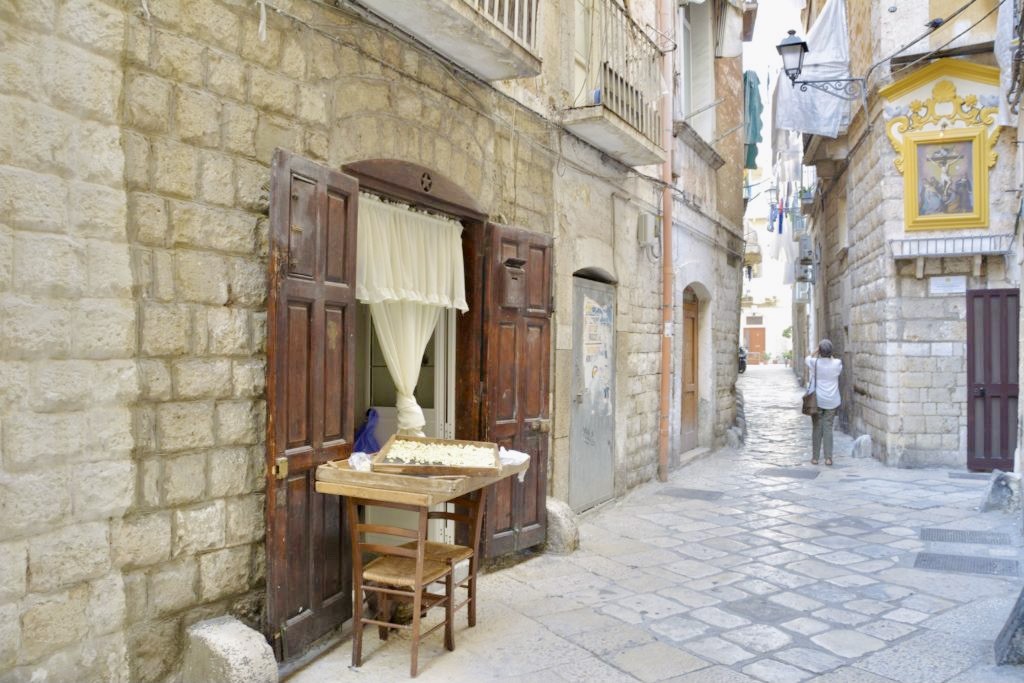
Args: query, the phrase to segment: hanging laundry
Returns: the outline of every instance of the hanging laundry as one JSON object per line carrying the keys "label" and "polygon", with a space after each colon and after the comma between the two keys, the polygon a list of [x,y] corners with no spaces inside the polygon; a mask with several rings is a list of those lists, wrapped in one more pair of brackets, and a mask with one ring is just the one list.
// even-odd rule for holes
{"label": "hanging laundry", "polygon": [[743,73],[744,87],[744,169],[757,169],[757,146],[762,140],[762,118],[763,104],[761,99],[759,78],[753,70],[748,70]]}

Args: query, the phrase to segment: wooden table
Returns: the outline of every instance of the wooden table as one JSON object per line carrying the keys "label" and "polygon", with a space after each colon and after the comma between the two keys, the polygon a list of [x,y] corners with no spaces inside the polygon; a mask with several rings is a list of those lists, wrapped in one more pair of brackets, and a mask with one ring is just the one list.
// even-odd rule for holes
{"label": "wooden table", "polygon": [[503,465],[500,473],[492,476],[454,477],[430,477],[357,471],[350,469],[345,461],[333,461],[318,467],[316,473],[316,491],[325,494],[348,496],[381,501],[428,507],[443,503],[485,487],[526,470],[529,466],[529,460],[519,465]]}
{"label": "wooden table", "polygon": [[[431,477],[358,471],[349,468],[347,462],[337,460],[317,467],[315,488],[319,493],[349,497],[349,503],[368,504],[376,501],[383,505],[398,505],[419,508],[419,515],[426,515],[431,507],[448,502],[479,490],[480,494],[475,515],[471,513],[469,528],[479,530],[478,518],[483,514],[484,488],[505,478],[525,471],[530,466],[528,460],[518,465],[504,465],[496,475],[482,476]],[[470,573],[469,622],[471,627],[475,621],[475,584],[479,559],[477,555],[480,538],[469,540],[474,550]],[[417,591],[413,611],[411,675],[416,676],[419,635],[419,593]],[[446,649],[454,649],[454,641],[451,635],[452,606],[451,569],[449,569],[447,596],[449,610],[444,623],[446,628]],[[353,644],[353,666],[360,665],[362,634],[360,612],[358,605],[355,617],[357,631]],[[357,563],[353,565],[356,600],[362,600],[362,577],[358,576]],[[423,561],[417,561],[414,586],[422,586],[424,577]],[[426,541],[426,516],[421,518],[418,543]],[[350,505],[350,514],[355,514],[355,505]],[[368,620],[381,626],[387,626],[379,621]],[[359,535],[353,531],[353,544]]]}

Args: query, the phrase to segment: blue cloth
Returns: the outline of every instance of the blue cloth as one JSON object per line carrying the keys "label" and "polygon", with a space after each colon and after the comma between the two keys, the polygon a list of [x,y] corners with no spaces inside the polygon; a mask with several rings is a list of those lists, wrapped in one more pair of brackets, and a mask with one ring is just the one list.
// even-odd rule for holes
{"label": "blue cloth", "polygon": [[367,412],[366,417],[361,425],[357,430],[355,435],[354,452],[364,452],[370,454],[378,452],[381,449],[375,437],[375,430],[379,417],[376,409],[370,408]]}

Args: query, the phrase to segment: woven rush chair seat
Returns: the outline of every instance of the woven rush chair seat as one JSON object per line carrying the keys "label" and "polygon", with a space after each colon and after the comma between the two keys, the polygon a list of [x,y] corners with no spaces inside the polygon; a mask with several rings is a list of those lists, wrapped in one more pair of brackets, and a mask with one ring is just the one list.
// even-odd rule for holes
{"label": "woven rush chair seat", "polygon": [[[363,580],[375,583],[412,588],[416,582],[415,572],[416,564],[415,559],[409,558],[387,556],[378,558],[366,564],[363,570]],[[428,584],[440,579],[448,572],[448,566],[443,561],[436,561],[427,554],[423,566],[422,583]],[[415,549],[415,542],[405,546]]]}
{"label": "woven rush chair seat", "polygon": [[[450,544],[432,541],[427,541],[425,545],[425,556],[426,560],[430,561],[454,564],[471,557],[474,553],[473,548],[461,545]],[[415,549],[415,543],[407,543],[402,546]]]}

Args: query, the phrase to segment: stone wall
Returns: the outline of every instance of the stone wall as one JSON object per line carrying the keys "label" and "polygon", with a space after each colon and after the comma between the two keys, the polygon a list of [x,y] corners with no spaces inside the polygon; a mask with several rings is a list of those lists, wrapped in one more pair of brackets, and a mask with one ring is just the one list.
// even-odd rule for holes
{"label": "stone wall", "polygon": [[[463,187],[495,219],[555,237],[555,365],[564,369],[571,346],[571,277],[578,268],[600,266],[618,279],[616,493],[653,478],[656,470],[660,372],[660,262],[647,258],[636,245],[636,213],[657,210],[659,193],[650,183],[554,126],[546,117],[352,13],[306,0],[269,3],[266,40],[259,39],[256,5],[232,0],[172,0],[144,3],[47,0],[0,7],[0,105],[14,117],[0,135],[0,486],[0,678],[44,675],[57,680],[165,681],[177,668],[184,628],[199,620],[229,612],[260,628],[265,596],[265,374],[269,162],[276,147],[287,149],[337,169],[356,160],[391,157],[433,168]],[[713,257],[715,385],[715,439],[731,423],[740,273],[720,248]],[[566,490],[569,376],[553,370],[555,430],[550,471],[555,496]],[[532,106],[564,98],[566,42],[548,38],[541,86],[516,92]],[[560,3],[556,26],[569,27],[573,3]],[[712,226],[712,239],[726,245],[729,230]]]}
{"label": "stone wall", "polygon": [[[854,435],[871,434],[876,456],[895,466],[966,466],[966,306],[964,296],[929,296],[928,277],[935,275],[966,275],[968,290],[1019,286],[1019,269],[1005,270],[1003,258],[986,258],[980,276],[973,276],[970,258],[926,259],[923,279],[916,278],[916,263],[894,261],[887,242],[895,238],[984,234],[978,231],[908,233],[904,226],[903,178],[894,165],[895,154],[884,132],[885,121],[878,101],[872,111],[874,126],[837,176],[827,182],[824,200],[816,215],[814,233],[822,249],[817,309],[819,337],[829,336],[843,359],[845,379],[840,424]],[[996,148],[1000,159],[990,173],[990,225],[986,234],[1013,233],[1013,206],[1007,188],[1013,185],[1014,134],[1008,129],[1002,132]],[[846,199],[848,250],[840,244],[839,206]],[[859,117],[847,139],[859,141],[864,127]]]}
{"label": "stone wall", "polygon": [[[139,488],[131,405],[140,391],[135,357],[138,331],[128,239],[125,228],[126,200],[119,119],[123,77],[121,54],[127,23],[119,2],[73,1],[4,2],[0,7],[0,109],[6,114],[0,137],[0,509],[0,679],[21,681],[44,673],[52,680],[129,680],[129,642],[124,627],[128,606],[120,516],[134,505]],[[147,543],[150,553],[159,553],[170,541],[170,532]]]}

